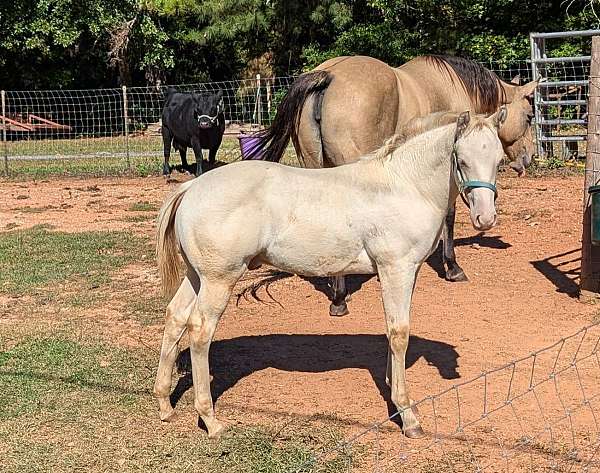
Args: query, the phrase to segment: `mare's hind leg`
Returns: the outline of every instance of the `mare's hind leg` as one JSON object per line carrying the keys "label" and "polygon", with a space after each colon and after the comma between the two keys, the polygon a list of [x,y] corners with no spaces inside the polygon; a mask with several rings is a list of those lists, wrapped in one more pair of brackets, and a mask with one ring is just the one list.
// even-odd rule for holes
{"label": "mare's hind leg", "polygon": [[454,249],[454,241],[453,237],[454,229],[456,207],[454,203],[448,210],[448,213],[445,219],[443,238],[443,261],[447,267],[446,274],[446,279],[453,282],[469,281],[463,270],[456,261],[456,257]]}
{"label": "mare's hind leg", "polygon": [[166,421],[170,419],[174,412],[169,399],[171,387],[172,374],[176,359],[178,344],[186,329],[186,324],[195,301],[198,290],[198,278],[194,273],[188,272],[188,276],[184,279],[175,295],[167,307],[165,325],[158,369],[154,387],[154,393],[158,400],[161,420]]}
{"label": "mare's hind leg", "polygon": [[218,322],[226,307],[237,278],[219,279],[206,279],[202,278],[200,292],[191,312],[187,325],[190,339],[190,347],[195,400],[194,404],[197,411],[206,426],[210,438],[218,437],[226,427],[215,416],[210,388],[209,362],[208,357],[210,345]]}
{"label": "mare's hind leg", "polygon": [[343,316],[348,314],[349,312],[346,301],[347,297],[347,291],[344,276],[335,276],[331,278],[332,282],[332,287],[333,291],[332,300],[329,310],[331,316]]}

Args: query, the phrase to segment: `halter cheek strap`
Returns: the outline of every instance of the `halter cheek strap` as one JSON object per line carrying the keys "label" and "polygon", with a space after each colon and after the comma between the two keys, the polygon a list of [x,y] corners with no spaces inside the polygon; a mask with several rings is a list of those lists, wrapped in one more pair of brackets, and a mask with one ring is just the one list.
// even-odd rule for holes
{"label": "halter cheek strap", "polygon": [[483,181],[475,180],[466,180],[459,164],[456,149],[455,147],[452,152],[453,174],[461,198],[468,208],[469,206],[468,200],[465,198],[467,193],[476,188],[486,188],[492,190],[496,199],[498,195],[496,184]]}

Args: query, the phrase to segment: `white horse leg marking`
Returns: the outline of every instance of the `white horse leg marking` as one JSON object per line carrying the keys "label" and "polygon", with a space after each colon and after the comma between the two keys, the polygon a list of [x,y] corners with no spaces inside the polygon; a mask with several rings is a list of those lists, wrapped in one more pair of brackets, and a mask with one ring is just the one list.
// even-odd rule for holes
{"label": "white horse leg marking", "polygon": [[391,369],[391,393],[392,401],[399,411],[401,418],[405,435],[410,438],[418,438],[424,435],[423,431],[411,406],[406,384],[405,367],[405,359],[409,338],[409,324],[411,300],[418,267],[414,265],[395,265],[379,269],[386,320],[391,357],[388,357],[388,377]]}
{"label": "white horse leg marking", "polygon": [[210,388],[209,362],[208,357],[210,345],[218,322],[227,305],[234,285],[229,282],[202,279],[200,293],[189,317],[187,326],[190,338],[190,347],[195,400],[194,405],[198,413],[207,427],[209,438],[219,437],[225,427],[215,416]]}
{"label": "white horse leg marking", "polygon": [[[186,324],[196,296],[193,285],[190,281],[190,277],[186,277],[182,282],[177,292],[169,304],[166,311],[166,318],[160,357],[158,369],[154,387],[154,394],[158,398],[161,420],[166,421],[170,420],[174,412],[169,399],[171,386],[172,374],[176,359],[178,344],[186,330]],[[197,276],[191,274],[192,278],[197,280]]]}

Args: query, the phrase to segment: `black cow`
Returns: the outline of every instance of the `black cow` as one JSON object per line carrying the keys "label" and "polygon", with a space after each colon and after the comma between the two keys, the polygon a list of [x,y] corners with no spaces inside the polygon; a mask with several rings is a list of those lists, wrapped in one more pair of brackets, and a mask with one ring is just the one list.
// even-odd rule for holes
{"label": "black cow", "polygon": [[186,156],[188,146],[193,149],[196,160],[196,166],[195,175],[201,175],[202,169],[203,149],[209,149],[209,163],[214,164],[217,151],[221,144],[225,126],[223,110],[222,89],[216,92],[196,93],[179,93],[169,87],[162,114],[162,133],[164,148],[164,156],[163,175],[168,176],[171,170],[169,163],[171,144],[180,154],[184,170],[188,168]]}

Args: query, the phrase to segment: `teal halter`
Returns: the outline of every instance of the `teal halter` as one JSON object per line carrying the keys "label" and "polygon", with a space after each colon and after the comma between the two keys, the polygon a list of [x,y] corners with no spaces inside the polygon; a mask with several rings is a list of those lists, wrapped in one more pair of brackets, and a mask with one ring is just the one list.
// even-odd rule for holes
{"label": "teal halter", "polygon": [[452,152],[453,174],[459,193],[464,203],[469,207],[468,200],[465,198],[469,191],[476,188],[486,188],[492,190],[496,199],[498,195],[496,184],[477,180],[466,180],[458,162],[458,158],[455,146]]}

